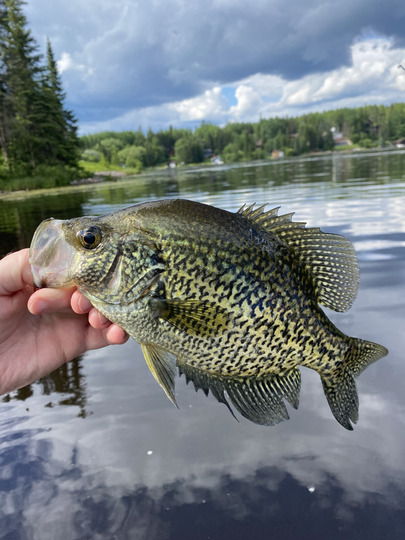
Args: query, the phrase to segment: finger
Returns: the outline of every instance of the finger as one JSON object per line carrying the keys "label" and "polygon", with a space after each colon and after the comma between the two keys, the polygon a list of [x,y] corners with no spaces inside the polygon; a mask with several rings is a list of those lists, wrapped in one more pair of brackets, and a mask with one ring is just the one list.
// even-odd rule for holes
{"label": "finger", "polygon": [[80,314],[88,313],[92,308],[93,307],[90,301],[82,294],[77,290],[73,293],[73,294],[71,298],[71,305],[74,312]]}
{"label": "finger", "polygon": [[28,261],[29,255],[29,249],[25,249],[12,253],[0,260],[0,295],[9,295],[22,289],[29,285],[33,286],[33,279],[30,266]]}
{"label": "finger", "polygon": [[108,319],[97,310],[94,308],[92,308],[89,313],[88,319],[91,326],[96,329],[103,329],[108,327],[111,323]]}
{"label": "finger", "polygon": [[116,325],[110,324],[109,328],[102,330],[97,330],[90,326],[87,332],[87,338],[85,348],[85,350],[89,350],[96,349],[104,347],[108,345],[117,345],[125,343],[129,337],[126,332]]}
{"label": "finger", "polygon": [[106,333],[106,337],[108,341],[111,345],[116,345],[125,343],[129,338],[129,335],[120,327],[114,324],[111,324],[109,328],[107,329]]}
{"label": "finger", "polygon": [[28,310],[34,315],[56,312],[64,312],[71,311],[71,297],[76,288],[58,289],[44,288],[46,289],[41,289],[32,294],[28,301]]}
{"label": "finger", "polygon": [[108,319],[98,311],[94,307],[89,313],[89,323],[94,329],[101,330],[106,329],[106,338],[110,344],[121,344],[126,342],[129,337],[127,333],[119,326],[114,324]]}

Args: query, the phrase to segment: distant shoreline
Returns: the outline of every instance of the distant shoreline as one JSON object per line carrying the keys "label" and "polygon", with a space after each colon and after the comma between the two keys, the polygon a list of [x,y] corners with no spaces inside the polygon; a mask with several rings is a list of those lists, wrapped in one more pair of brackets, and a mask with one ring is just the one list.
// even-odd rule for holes
{"label": "distant shoreline", "polygon": [[133,182],[139,179],[152,176],[154,172],[161,174],[174,174],[196,168],[208,170],[213,169],[222,169],[230,167],[238,167],[251,166],[251,164],[264,164],[268,165],[293,161],[297,161],[340,156],[359,156],[372,155],[378,153],[392,154],[393,153],[405,153],[405,149],[389,147],[384,148],[362,149],[358,148],[350,150],[338,150],[308,153],[297,156],[286,157],[274,159],[270,158],[261,160],[242,161],[220,165],[215,165],[208,163],[200,163],[181,165],[174,169],[170,169],[166,167],[150,167],[137,174],[126,174],[121,171],[105,171],[106,175],[99,173],[95,174],[95,178],[75,181],[68,185],[58,187],[30,189],[10,191],[0,191],[0,201],[21,199],[32,197],[57,194],[92,189],[102,186],[120,185],[129,182]]}

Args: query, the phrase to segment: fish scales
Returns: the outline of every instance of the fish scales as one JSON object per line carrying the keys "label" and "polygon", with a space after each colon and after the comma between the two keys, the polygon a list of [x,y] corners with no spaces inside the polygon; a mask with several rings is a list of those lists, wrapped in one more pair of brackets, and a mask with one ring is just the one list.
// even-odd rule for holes
{"label": "fish scales", "polygon": [[[314,338],[319,332],[318,318],[306,316],[310,314],[310,309],[305,308],[305,297],[297,288],[297,284],[291,284],[291,288],[295,291],[296,298],[292,302],[286,290],[287,267],[276,274],[281,276],[280,282],[273,280],[271,290],[269,277],[275,272],[276,261],[264,256],[262,250],[253,260],[250,252],[241,254],[237,246],[233,244],[215,250],[215,245],[207,248],[212,255],[210,262],[204,257],[193,257],[187,261],[187,252],[195,253],[197,248],[193,245],[185,245],[185,253],[180,259],[186,261],[181,274],[176,271],[176,259],[181,247],[172,241],[172,253],[176,254],[174,258],[167,260],[168,275],[166,280],[168,293],[172,297],[196,298],[202,301],[215,298],[217,304],[229,308],[233,314],[230,326],[238,328],[217,340],[202,339],[195,344],[201,352],[188,360],[191,365],[215,372],[225,370],[228,375],[252,375],[261,376],[271,373],[286,371],[299,364],[311,367],[316,361],[317,342]],[[234,347],[243,335],[243,344],[239,344],[238,354],[232,349],[223,347],[230,344]],[[183,342],[182,347],[187,351],[187,344]],[[217,267],[212,266],[212,261],[217,261]],[[218,266],[218,260],[227,262]],[[222,359],[220,363],[213,361],[218,358]],[[269,342],[273,345],[269,352]],[[237,292],[242,288],[243,294]],[[182,337],[187,340],[187,334]]]}
{"label": "fish scales", "polygon": [[[151,371],[170,399],[175,403],[174,380],[176,366],[195,387],[213,395],[229,407],[227,396],[241,414],[252,421],[263,424],[274,424],[289,417],[283,400],[297,408],[300,386],[299,365],[316,370],[320,375],[325,393],[333,413],[339,422],[349,430],[357,419],[358,399],[354,379],[366,366],[387,353],[385,347],[344,335],[328,320],[319,303],[342,312],[349,308],[356,294],[358,281],[357,262],[351,242],[338,235],[328,234],[292,221],[292,214],[278,216],[277,209],[265,212],[263,207],[242,207],[236,214],[183,199],[139,204],[100,218],[79,218],[62,222],[47,220],[38,229],[31,245],[31,261],[38,284],[50,286],[76,285],[104,315],[121,326],[140,343]],[[61,249],[70,260],[69,268],[53,268],[61,258]]]}

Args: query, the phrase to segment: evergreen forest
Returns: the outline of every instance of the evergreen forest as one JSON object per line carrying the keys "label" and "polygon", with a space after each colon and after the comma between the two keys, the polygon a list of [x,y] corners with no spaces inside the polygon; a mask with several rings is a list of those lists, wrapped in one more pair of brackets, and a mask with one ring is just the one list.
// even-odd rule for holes
{"label": "evergreen forest", "polygon": [[393,146],[405,137],[405,102],[386,106],[368,106],[352,109],[348,108],[287,118],[275,118],[263,119],[255,123],[230,123],[222,127],[208,123],[203,123],[194,130],[169,128],[155,133],[150,130],[145,134],[140,127],[137,131],[111,132],[104,132],[81,137],[82,151],[82,159],[91,162],[100,162],[102,166],[115,165],[140,169],[172,162],[188,164],[202,162],[213,155],[220,155],[225,162],[234,162],[246,160],[265,159],[271,156],[296,156],[306,153],[358,148],[366,149]]}
{"label": "evergreen forest", "polygon": [[77,122],[71,111],[67,110],[64,105],[65,96],[51,45],[48,39],[45,59],[41,53],[29,29],[23,11],[24,2],[20,0],[0,0],[0,173],[2,177],[28,177],[32,176],[53,177],[53,184],[66,183],[77,174],[80,144],[77,134]]}

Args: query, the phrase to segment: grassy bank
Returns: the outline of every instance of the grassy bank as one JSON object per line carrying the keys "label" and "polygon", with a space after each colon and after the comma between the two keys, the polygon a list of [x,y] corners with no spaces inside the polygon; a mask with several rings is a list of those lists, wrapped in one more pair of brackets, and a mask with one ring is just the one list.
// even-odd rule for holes
{"label": "grassy bank", "polygon": [[115,173],[121,173],[122,176],[138,174],[140,171],[136,169],[97,163],[92,163],[85,161],[80,161],[78,168],[67,168],[59,166],[44,166],[38,167],[31,175],[24,172],[18,172],[10,173],[0,170],[0,191],[15,191],[56,188],[69,185],[75,181],[91,177],[98,174],[101,176],[108,176],[108,172]]}
{"label": "grassy bank", "polygon": [[138,168],[122,167],[117,165],[113,165],[99,162],[92,162],[81,160],[79,163],[79,167],[89,176],[99,173],[104,172],[120,172],[126,175],[131,175],[138,174],[141,172]]}
{"label": "grassy bank", "polygon": [[58,166],[38,166],[30,175],[25,171],[16,171],[12,173],[4,171],[0,171],[0,190],[3,191],[29,190],[36,189],[47,189],[55,187],[59,187],[69,185],[72,180],[79,177],[83,177],[84,171],[80,169]]}

